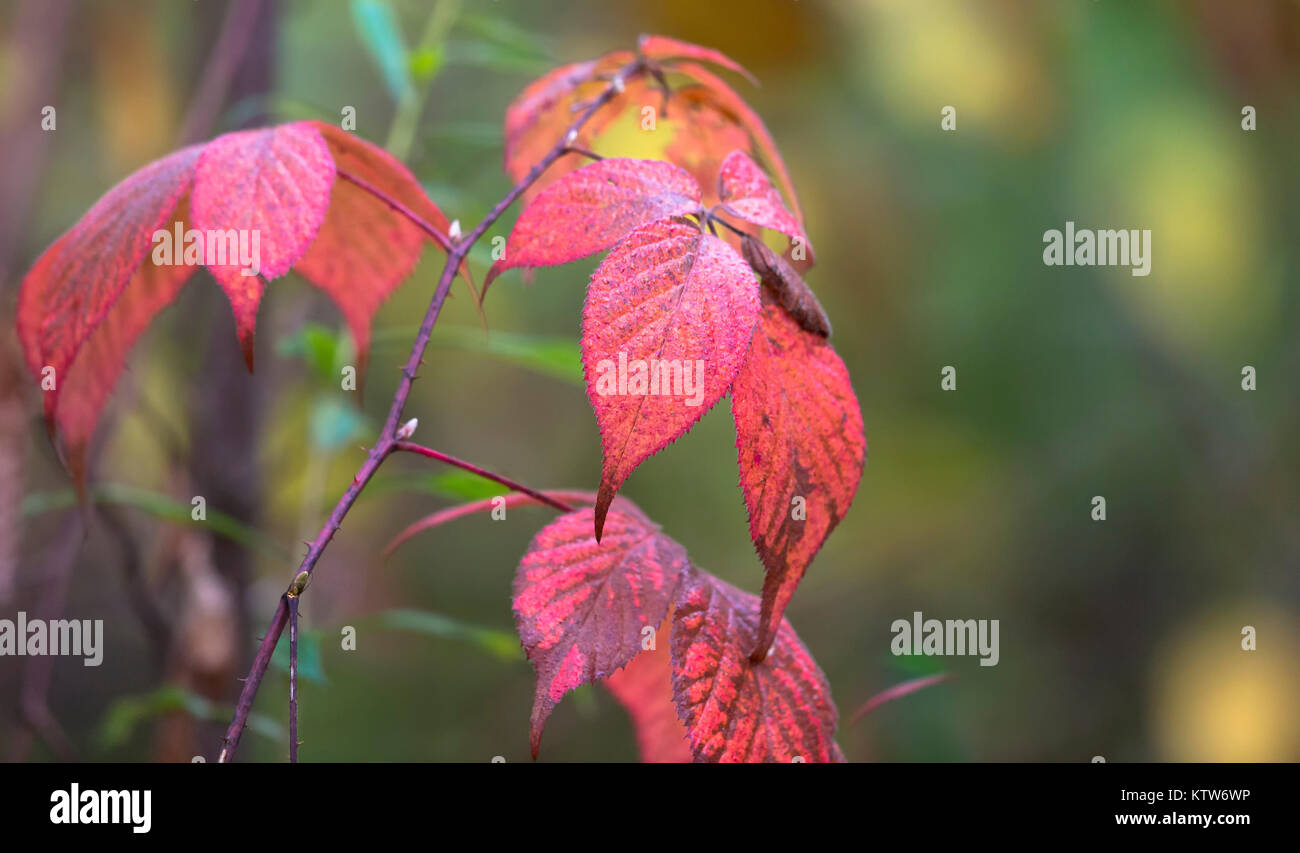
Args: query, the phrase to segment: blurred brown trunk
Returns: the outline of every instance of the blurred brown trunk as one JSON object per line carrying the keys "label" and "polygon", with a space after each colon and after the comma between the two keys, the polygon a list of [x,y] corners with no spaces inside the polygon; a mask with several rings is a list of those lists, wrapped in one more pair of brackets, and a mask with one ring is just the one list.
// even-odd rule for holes
{"label": "blurred brown trunk", "polygon": [[[193,495],[204,496],[208,510],[218,510],[252,526],[260,524],[263,486],[256,448],[264,409],[264,384],[248,375],[229,320],[209,325],[189,405],[191,446],[188,476]],[[248,616],[244,611],[245,594],[252,574],[252,558],[245,547],[223,538],[206,535],[183,543],[179,560],[185,593],[174,635],[175,641],[167,675],[169,682],[182,684],[203,697],[222,703],[232,703],[240,688],[234,670],[246,664],[251,648]],[[219,33],[195,84],[195,96],[181,132],[187,144],[230,129],[216,126],[223,110],[245,99],[263,97],[272,90],[279,9],[275,0],[241,0],[228,6],[200,5],[194,9],[202,31]],[[223,729],[218,723],[197,723],[186,715],[175,715],[159,726],[155,753],[158,760],[189,761],[194,756],[215,754]],[[196,295],[204,317],[230,318],[229,308],[217,287],[204,285]],[[249,114],[246,126],[266,123],[265,112],[260,107]]]}
{"label": "blurred brown trunk", "polygon": [[[50,141],[49,134],[41,127],[41,110],[56,100],[68,4],[62,0],[28,0],[17,9],[8,40],[10,78],[0,94],[0,151],[4,151],[5,167],[0,174],[0,322],[7,329],[12,328],[11,293],[16,290],[20,268],[15,262],[22,250],[38,182],[43,172]],[[20,507],[26,472],[27,399],[25,391],[29,381],[17,346],[8,338],[0,353],[0,607],[11,605],[16,594],[16,577],[22,531]]]}

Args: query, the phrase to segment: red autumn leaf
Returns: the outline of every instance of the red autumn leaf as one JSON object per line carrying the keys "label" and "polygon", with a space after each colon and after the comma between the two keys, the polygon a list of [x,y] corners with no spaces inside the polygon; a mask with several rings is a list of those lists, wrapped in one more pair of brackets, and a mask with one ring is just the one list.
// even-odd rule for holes
{"label": "red autumn leaf", "polygon": [[251,274],[238,263],[206,263],[210,270],[231,301],[243,354],[251,369],[253,361],[253,329],[265,282],[284,275],[306,252],[326,218],[336,169],[328,146],[315,126],[304,121],[275,127],[225,134],[206,145],[196,165],[191,204],[194,228],[201,232],[234,231],[258,237],[261,271]]}
{"label": "red autumn leaf", "polygon": [[771,250],[760,239],[747,235],[741,239],[741,253],[757,274],[768,295],[775,301],[804,329],[825,338],[830,337],[832,329],[828,316],[803,278],[785,259]]}
{"label": "red autumn leaf", "polygon": [[[20,296],[17,325],[29,366],[38,376],[42,367],[52,366],[61,380],[82,345],[104,319],[148,255],[153,233],[167,224],[176,205],[189,186],[201,147],[195,146],[174,153],[141,169],[104,195],[79,222],[42,254],[24,279]],[[58,388],[46,401],[47,412],[56,406]]]}
{"label": "red autumn leaf", "polygon": [[[426,234],[409,219],[349,179],[335,180],[330,199],[330,211],[308,250],[294,269],[330,296],[338,306],[353,334],[358,355],[358,375],[363,374],[368,355],[371,320],[382,303],[412,273],[426,246]],[[382,149],[331,124],[312,122],[327,143],[337,168],[384,191],[446,236],[450,224],[441,210],[429,200],[414,175],[402,163]]]}
{"label": "red autumn leaf", "polygon": [[605,514],[619,486],[640,463],[685,433],[726,391],[742,367],[759,312],[758,288],[752,270],[730,246],[683,220],[656,222],[635,230],[611,252],[592,275],[584,308],[582,349],[587,388],[602,436],[603,470],[595,511],[596,537],[601,538]]}
{"label": "red autumn leaf", "polygon": [[708,62],[738,73],[745,77],[752,83],[758,85],[754,76],[738,63],[718,50],[701,46],[668,37],[655,35],[642,35],[638,41],[638,49],[642,56],[657,60],[689,59]]}
{"label": "red autumn leaf", "polygon": [[[752,146],[742,146],[747,150],[752,150],[767,168],[776,175],[780,187],[796,219],[802,223],[802,215],[792,180],[773,138],[761,119],[735,91],[716,75],[696,63],[683,62],[676,69],[699,81],[701,92],[697,94],[702,103],[709,105],[720,114],[727,117],[748,134],[752,141]],[[697,174],[697,179],[706,180]]]}
{"label": "red autumn leaf", "polygon": [[824,338],[800,328],[778,305],[764,306],[749,353],[732,389],[732,408],[736,428],[740,481],[749,515],[751,536],[765,568],[761,626],[752,651],[761,660],[776,633],[787,603],[825,539],[846,513],[856,491],[864,466],[866,443],[860,410],[846,367]]}
{"label": "red autumn leaf", "polygon": [[167,270],[145,263],[154,232],[171,224],[174,209],[189,186],[201,148],[196,145],[174,153],[141,169],[105,194],[86,215],[43,253],[22,281],[15,325],[30,369],[39,382],[45,380],[44,369],[52,368],[53,388],[43,385],[45,414],[50,430],[65,434],[65,461],[80,485],[86,447],[95,422],[130,347],[155,314],[172,300],[191,269]]}
{"label": "red autumn leaf", "polygon": [[657,631],[654,648],[643,650],[625,667],[602,682],[627,711],[634,725],[642,763],[686,763],[692,760],[685,728],[678,718],[672,692],[669,618]]}
{"label": "red autumn leaf", "polygon": [[[16,326],[30,369],[39,381],[51,367],[55,386],[45,388],[45,411],[48,427],[62,439],[64,459],[81,486],[84,476],[84,453],[95,423],[135,341],[156,314],[173,300],[193,268],[214,254],[210,268],[230,297],[246,358],[251,359],[252,324],[263,287],[261,275],[274,279],[296,263],[339,303],[364,352],[370,316],[418,257],[419,247],[410,241],[414,227],[397,226],[388,203],[371,195],[361,196],[333,181],[338,162],[439,228],[447,222],[403,166],[374,146],[321,123],[301,122],[274,128],[234,133],[173,153],[133,173],[104,195],[79,221],[43,253],[25,277],[19,295]],[[229,233],[229,228],[255,231],[260,275],[242,276],[242,262],[230,260],[230,240],[191,242],[188,231]],[[184,235],[168,261],[155,234]],[[357,228],[373,227],[385,247]]]}
{"label": "red autumn leaf", "polygon": [[530,721],[530,746],[535,759],[546,719],[565,693],[579,686],[611,676],[642,650],[642,628],[657,626],[664,620],[683,571],[689,566],[685,551],[628,502],[621,502],[609,512],[607,534],[599,544],[592,536],[592,509],[584,509],[559,517],[535,536],[521,562],[514,583],[514,607],[519,633],[528,657],[536,669],[538,681]]}
{"label": "red autumn leaf", "polygon": [[[704,190],[704,202],[712,204],[719,168],[726,155],[738,148],[755,154],[778,178],[779,183],[798,219],[799,207],[786,168],[766,127],[733,89],[696,59],[745,73],[742,68],[719,52],[660,36],[642,36],[642,55],[660,65],[678,85],[667,99],[653,80],[638,75],[626,80],[624,90],[599,109],[577,135],[572,145],[608,156],[618,156],[628,152],[605,147],[601,142],[630,112],[638,123],[644,121],[648,107],[656,119],[653,131],[641,124],[642,132],[660,134],[662,157],[690,172]],[[527,86],[507,109],[505,121],[505,171],[514,181],[522,180],[547,151],[564,136],[582,105],[603,92],[609,76],[628,66],[636,58],[628,51],[616,51],[596,60],[570,64],[550,72]],[[569,153],[557,160],[525,193],[525,202],[531,202],[544,188],[585,163],[581,153]]]}
{"label": "red autumn leaf", "polygon": [[677,166],[661,161],[615,158],[594,162],[567,175],[546,188],[523,210],[508,239],[504,257],[494,265],[485,282],[485,289],[496,276],[508,269],[564,264],[604,250],[640,226],[663,219],[701,211],[700,190],[693,178]]}
{"label": "red autumn leaf", "polygon": [[[587,99],[599,94],[606,84],[598,77],[614,73],[635,58],[631,51],[616,51],[596,60],[567,64],[551,71],[529,84],[507,108],[504,125],[504,170],[516,181],[521,180],[565,134],[577,115],[575,108]],[[576,143],[587,148],[596,134],[623,112],[627,104],[620,97],[598,110],[580,131]],[[557,160],[525,195],[525,201],[531,201],[547,184],[580,167],[585,161],[580,154],[569,154]]]}
{"label": "red autumn leaf", "polygon": [[813,254],[812,247],[801,225],[785,206],[779,194],[763,172],[748,154],[737,149],[727,156],[719,169],[718,194],[724,210],[750,223],[774,230],[802,242],[810,258]]}
{"label": "red autumn leaf", "polygon": [[688,572],[678,595],[672,633],[673,688],[680,718],[685,721],[692,752],[698,762],[832,762],[844,759],[833,739],[838,718],[825,677],[788,623],[782,620],[770,656],[759,664],[749,660],[749,651],[759,636],[759,599],[704,573]]}

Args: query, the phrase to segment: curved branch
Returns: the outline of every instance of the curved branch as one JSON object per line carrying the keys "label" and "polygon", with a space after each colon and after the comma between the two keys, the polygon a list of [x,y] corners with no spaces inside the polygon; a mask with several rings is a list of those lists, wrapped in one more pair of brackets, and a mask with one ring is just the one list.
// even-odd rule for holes
{"label": "curved branch", "polygon": [[552,507],[562,512],[571,512],[575,509],[567,504],[542,492],[520,484],[505,477],[486,470],[478,466],[441,452],[421,445],[405,441],[395,442],[393,449],[424,456],[457,467],[526,495],[541,503]]}
{"label": "curved branch", "polygon": [[427,234],[447,252],[451,252],[454,248],[450,238],[417,214],[404,204],[380,188],[360,177],[340,168],[336,168],[337,175],[371,194],[405,217]]}
{"label": "curved branch", "polygon": [[[520,198],[545,171],[566,152],[579,130],[604,106],[624,90],[627,80],[648,71],[646,60],[638,57],[618,71],[603,91],[590,102],[544,157],[489,212],[466,236],[451,246],[438,283],[401,374],[389,413],[377,441],[315,539],[308,543],[308,551],[295,574],[296,584],[305,572],[309,576],[348,512],[381,464],[400,444],[397,433],[408,397],[433,329],[457,272],[473,246],[515,201]],[[237,703],[235,714],[225,736],[218,761],[225,764],[233,758],[261,682],[288,619],[287,596],[282,596],[262,639]],[[411,219],[418,226],[428,226],[404,206],[394,205],[394,209]]]}

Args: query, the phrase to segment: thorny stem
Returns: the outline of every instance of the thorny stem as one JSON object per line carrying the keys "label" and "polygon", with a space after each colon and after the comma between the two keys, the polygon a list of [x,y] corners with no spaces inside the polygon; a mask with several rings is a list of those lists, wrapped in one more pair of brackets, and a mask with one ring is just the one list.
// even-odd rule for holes
{"label": "thorny stem", "polygon": [[[622,68],[599,95],[591,101],[550,150],[489,212],[464,238],[451,245],[440,278],[401,374],[389,413],[377,441],[317,535],[311,542],[295,576],[295,584],[305,574],[309,576],[355,501],[388,455],[398,448],[397,432],[408,396],[434,327],[455,276],[473,246],[500,217],[551,165],[568,151],[578,131],[606,104],[623,91],[627,80],[649,70],[646,60],[638,58]],[[234,717],[227,731],[218,761],[225,764],[232,759],[275,648],[288,620],[289,608],[286,596],[282,596],[259,646],[237,703]],[[404,206],[378,192],[378,196],[423,228],[427,225]],[[377,189],[341,172],[342,176],[373,192]]]}
{"label": "thorny stem", "polygon": [[298,720],[297,705],[298,618],[299,595],[286,593],[289,617],[289,763],[297,763],[299,745],[297,727]]}

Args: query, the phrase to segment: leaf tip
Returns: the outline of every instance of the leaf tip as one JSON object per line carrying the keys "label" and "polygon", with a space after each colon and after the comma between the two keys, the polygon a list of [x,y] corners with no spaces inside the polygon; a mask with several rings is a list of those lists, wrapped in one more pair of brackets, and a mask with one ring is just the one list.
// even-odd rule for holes
{"label": "leaf tip", "polygon": [[504,264],[504,260],[497,260],[489,269],[485,276],[483,284],[478,294],[478,302],[480,306],[486,297],[489,287],[501,273],[505,272],[507,268]]}

